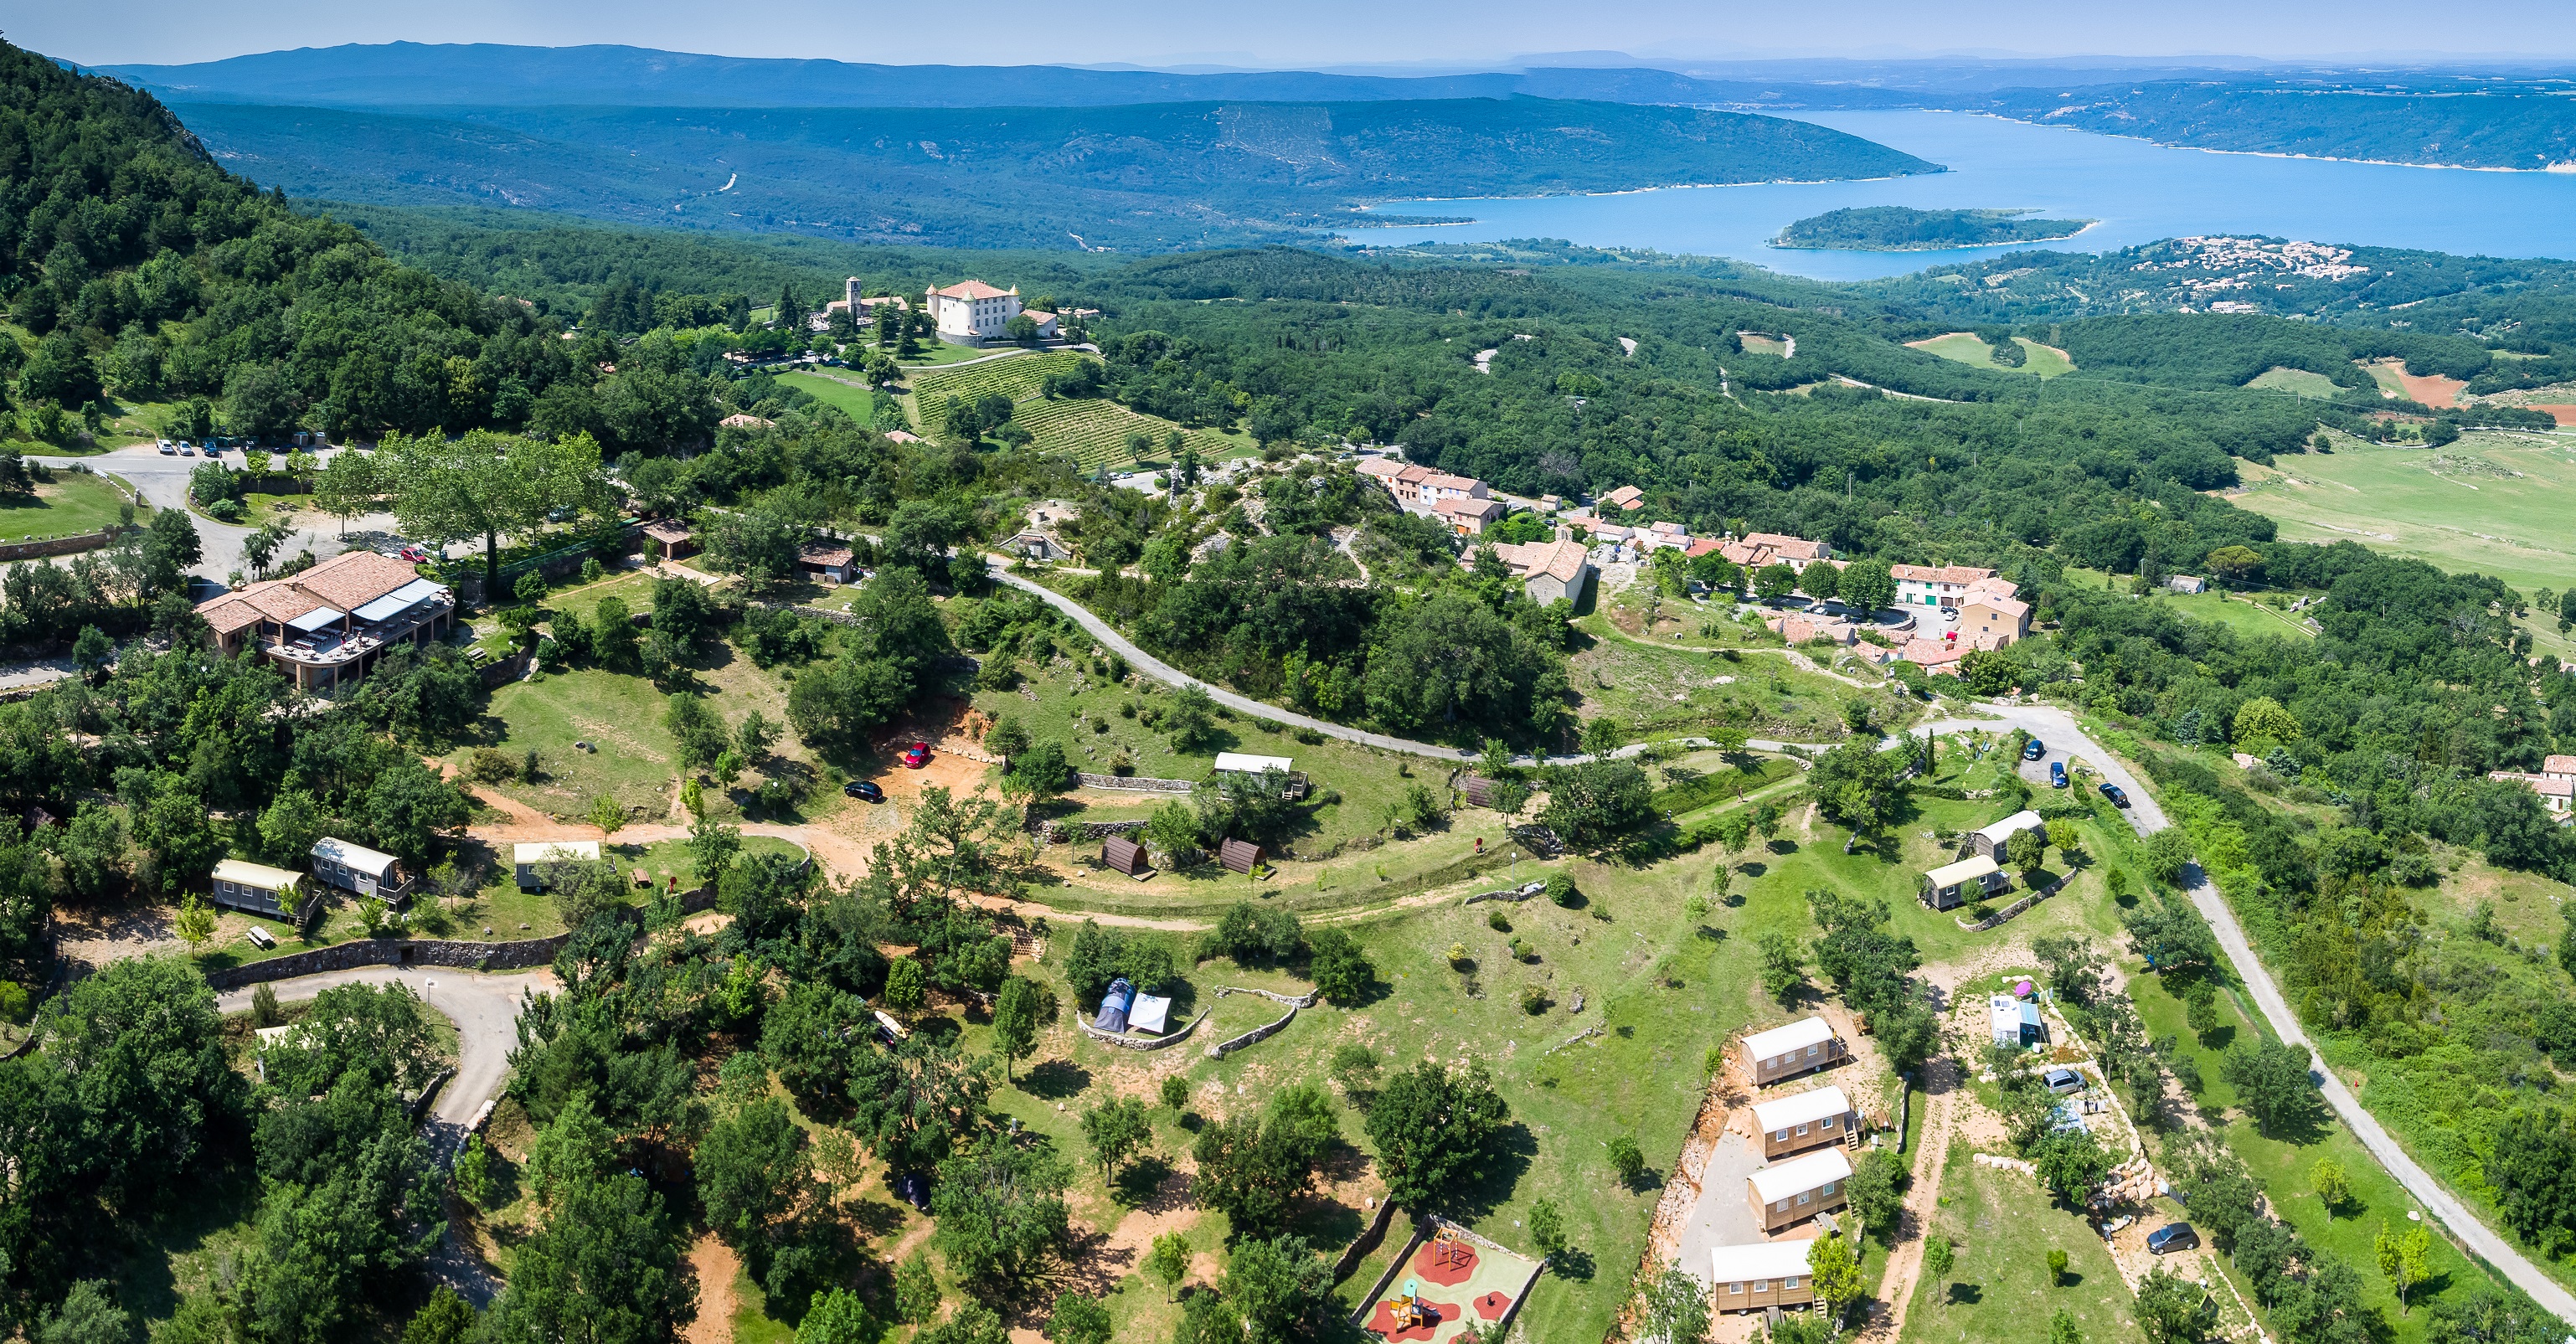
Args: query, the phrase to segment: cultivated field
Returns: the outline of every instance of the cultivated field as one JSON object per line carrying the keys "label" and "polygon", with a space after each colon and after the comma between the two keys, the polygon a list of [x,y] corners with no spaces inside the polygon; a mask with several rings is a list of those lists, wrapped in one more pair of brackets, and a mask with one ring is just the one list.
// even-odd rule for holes
{"label": "cultivated field", "polygon": [[[1138,414],[1107,399],[1053,400],[1034,399],[1021,402],[1013,418],[1034,435],[1037,450],[1075,455],[1084,467],[1123,466],[1135,460],[1127,448],[1127,435],[1140,431],[1152,436],[1155,445],[1145,456],[1151,460],[1162,460],[1165,437],[1180,426],[1162,418]],[[1184,431],[1204,460],[1227,455],[1239,446],[1239,439],[1204,430]]]}
{"label": "cultivated field", "polygon": [[2384,391],[2394,396],[2416,400],[2428,406],[2441,407],[2456,404],[2459,393],[2467,386],[2464,381],[2435,375],[2421,376],[2406,373],[2402,361],[2390,359],[2367,362],[2363,366]]}
{"label": "cultivated field", "polygon": [[1093,359],[1088,355],[1068,350],[1027,354],[957,367],[920,371],[907,379],[913,395],[926,407],[941,406],[949,396],[973,400],[998,392],[1018,401],[1037,395],[1045,378],[1051,374],[1068,372]]}
{"label": "cultivated field", "polygon": [[2421,558],[2448,570],[2487,573],[2527,592],[2540,587],[2562,589],[2576,582],[2576,542],[2565,523],[2576,503],[2576,438],[2540,433],[2478,431],[2438,450],[2399,448],[2339,440],[2338,452],[2281,458],[2276,470],[2245,464],[2240,468],[2250,488],[2234,502],[2279,520],[2283,539],[2322,542],[2349,538],[2385,552]]}
{"label": "cultivated field", "polygon": [[2072,371],[2074,365],[2064,351],[2024,338],[2013,338],[2025,350],[2026,362],[2017,368],[1996,364],[1985,341],[1973,333],[1958,332],[1908,344],[1912,347],[1957,362],[2000,371],[2030,374],[2043,378],[2052,378]]}

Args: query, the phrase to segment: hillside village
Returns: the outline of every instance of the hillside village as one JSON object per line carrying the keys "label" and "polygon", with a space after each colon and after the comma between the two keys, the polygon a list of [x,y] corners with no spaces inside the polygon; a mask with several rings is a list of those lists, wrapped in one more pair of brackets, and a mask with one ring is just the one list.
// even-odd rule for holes
{"label": "hillside village", "polygon": [[[2359,386],[2378,377],[2556,386],[2551,271],[2446,258],[2392,326],[2158,312],[2003,328],[1924,298],[1527,239],[1492,255],[1272,246],[1133,256],[852,245],[337,217],[240,178],[146,90],[0,43],[1,374],[0,643],[0,1289],[0,1331],[41,1344],[1289,1344],[1590,1344],[2561,1344],[2575,1315],[2576,922],[2576,596],[2395,553],[2396,533],[2299,540],[2245,496],[2362,457],[2478,504],[2548,489],[2564,445],[2540,410],[2423,403]],[[2382,254],[2187,238],[2196,266],[2347,286]],[[2450,267],[2512,283],[2462,295]]]}

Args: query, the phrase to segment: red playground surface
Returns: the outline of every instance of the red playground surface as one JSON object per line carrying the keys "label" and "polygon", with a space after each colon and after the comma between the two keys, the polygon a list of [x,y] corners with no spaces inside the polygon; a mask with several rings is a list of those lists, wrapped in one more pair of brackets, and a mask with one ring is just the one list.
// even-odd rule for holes
{"label": "red playground surface", "polygon": [[1498,1320],[1511,1305],[1511,1296],[1498,1291],[1490,1291],[1474,1298],[1472,1304],[1481,1319],[1489,1321]]}
{"label": "red playground surface", "polygon": [[[1373,1332],[1391,1341],[1429,1341],[1439,1332],[1439,1326],[1405,1328],[1399,1331],[1395,1327],[1394,1307],[1390,1301],[1380,1301],[1376,1306],[1368,1327]],[[1462,1319],[1462,1311],[1458,1304],[1426,1301],[1426,1305],[1436,1312],[1441,1326]]]}
{"label": "red playground surface", "polygon": [[1473,1275],[1479,1258],[1474,1248],[1463,1242],[1433,1240],[1423,1247],[1412,1263],[1411,1270],[1425,1282],[1443,1287],[1454,1286],[1464,1283]]}

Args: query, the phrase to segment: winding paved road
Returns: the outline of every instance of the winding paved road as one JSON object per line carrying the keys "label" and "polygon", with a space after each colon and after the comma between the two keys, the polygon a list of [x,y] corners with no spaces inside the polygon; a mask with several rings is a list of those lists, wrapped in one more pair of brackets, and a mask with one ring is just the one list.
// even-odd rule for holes
{"label": "winding paved road", "polygon": [[[2331,1108],[2374,1158],[2459,1241],[2564,1322],[2576,1323],[2576,1295],[2549,1277],[2424,1170],[2365,1108],[2331,1067],[2311,1070]],[[2141,836],[2165,828],[2169,823],[2152,794],[2109,753],[2082,733],[2069,713],[2052,706],[1986,706],[2006,728],[2023,727],[2048,746],[2048,756],[2023,767],[2044,785],[2047,761],[2065,759],[2073,747],[2109,780],[2127,791],[2132,803],[2128,820]],[[2281,1040],[2312,1052],[2312,1045],[2224,899],[2196,863],[2187,869],[2189,897],[2215,932],[2223,951]],[[1946,721],[1927,725],[1934,733],[1997,727],[1992,720],[1975,722]]]}
{"label": "winding paved road", "polygon": [[[508,1055],[516,1043],[516,1022],[526,990],[549,991],[558,983],[549,969],[491,975],[447,967],[376,966],[326,972],[276,981],[267,985],[282,1002],[309,1001],[326,989],[351,984],[404,984],[456,1024],[459,1034],[458,1070],[440,1090],[425,1124],[435,1159],[443,1166],[452,1160],[488,1105],[499,1096],[508,1076]],[[487,1306],[500,1287],[487,1268],[458,1244],[452,1227],[428,1262],[434,1276],[480,1306]],[[218,1008],[227,1014],[249,1010],[256,986],[219,993]]]}

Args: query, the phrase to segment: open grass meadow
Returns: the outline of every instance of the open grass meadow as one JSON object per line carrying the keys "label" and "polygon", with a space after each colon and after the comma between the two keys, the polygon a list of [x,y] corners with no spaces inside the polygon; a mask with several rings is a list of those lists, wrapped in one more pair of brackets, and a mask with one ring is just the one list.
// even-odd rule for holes
{"label": "open grass meadow", "polygon": [[[1632,741],[1687,735],[1721,722],[1739,724],[1753,737],[1804,743],[1835,743],[1850,735],[1844,707],[1855,702],[1866,706],[1878,730],[1891,730],[1917,718],[1921,707],[1891,686],[1853,684],[1803,668],[1778,652],[1777,638],[1757,626],[1743,627],[1720,617],[1721,634],[1750,633],[1757,642],[1699,636],[1697,620],[1685,617],[1688,633],[1663,633],[1650,642],[1629,636],[1606,614],[1578,618],[1575,628],[1588,639],[1569,659],[1569,681],[1581,698],[1580,715],[1609,714],[1627,728]],[[1666,641],[1690,643],[1690,648],[1666,647]]]}
{"label": "open grass meadow", "polygon": [[2337,451],[2280,458],[2272,470],[2246,463],[2240,467],[2249,489],[2233,501],[2277,520],[2284,540],[2323,542],[2350,539],[2387,553],[2421,558],[2445,569],[2490,574],[2524,591],[2576,585],[2576,542],[2565,523],[2576,502],[2576,437],[2528,431],[2474,431],[2439,449],[2394,447],[2338,438]]}
{"label": "open grass meadow", "polygon": [[[2184,594],[2168,589],[2158,589],[2134,599],[2159,604],[2192,619],[2225,624],[2247,637],[2280,637],[2307,640],[2315,638],[2315,632],[2302,623],[2302,616],[2285,610],[2301,593],[2283,590],[2225,593],[2213,586],[2200,594]],[[2064,572],[2069,582],[2089,586],[2103,586],[2115,592],[2127,593],[2132,577],[2069,565]]]}
{"label": "open grass meadow", "polygon": [[777,375],[777,380],[847,413],[863,427],[877,424],[877,392],[845,377],[812,372],[792,371]]}
{"label": "open grass meadow", "polygon": [[2307,370],[2276,366],[2246,382],[2245,387],[2281,391],[2305,398],[2331,399],[2344,390],[2325,375]]}
{"label": "open grass meadow", "polygon": [[[2102,1241],[2082,1216],[2052,1200],[2031,1176],[1974,1164],[1967,1143],[1955,1141],[1944,1155],[1941,1203],[1929,1219],[1929,1235],[1949,1237],[1954,1247],[1954,1266],[1947,1275],[1922,1274],[1907,1310],[1907,1337],[1944,1344],[2024,1344],[2043,1335],[2057,1310],[2071,1313],[2084,1340],[2130,1339],[2136,1329],[2131,1296]],[[2045,1257],[2051,1249],[2067,1252],[2068,1273],[2053,1282]]]}
{"label": "open grass meadow", "polygon": [[[107,479],[87,471],[55,471],[53,481],[38,486],[33,495],[0,495],[0,541],[13,542],[94,532],[120,521],[122,506],[132,498]],[[148,507],[137,507],[138,521],[149,512]]]}
{"label": "open grass meadow", "polygon": [[2074,366],[2063,351],[2025,338],[2013,338],[2025,353],[2025,362],[2017,367],[1998,364],[1993,360],[1991,350],[1983,339],[1970,332],[1954,332],[1927,340],[1909,343],[1912,347],[1962,364],[2004,372],[2024,373],[2047,379],[2071,372]]}

